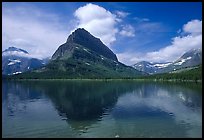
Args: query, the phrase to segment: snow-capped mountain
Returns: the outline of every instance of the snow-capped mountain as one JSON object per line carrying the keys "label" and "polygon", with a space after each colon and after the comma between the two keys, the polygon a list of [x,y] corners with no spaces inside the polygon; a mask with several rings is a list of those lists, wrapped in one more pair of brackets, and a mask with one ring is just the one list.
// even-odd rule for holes
{"label": "snow-capped mountain", "polygon": [[193,66],[197,65],[202,64],[202,50],[200,49],[192,49],[190,50],[182,55],[182,56],[172,64],[175,66],[178,66],[175,68],[180,68]]}
{"label": "snow-capped mountain", "polygon": [[22,49],[13,47],[9,47],[9,48],[3,51],[2,54],[2,74],[5,75],[11,75],[21,73],[34,69],[39,68],[45,65],[48,61],[46,58],[46,61],[31,57],[31,55],[26,51]]}
{"label": "snow-capped mountain", "polygon": [[145,61],[140,61],[142,62],[139,62],[133,65],[132,67],[140,71],[141,71],[151,74],[157,73],[161,73],[162,69],[166,68],[167,67],[172,64],[172,62],[162,63],[153,63]]}
{"label": "snow-capped mountain", "polygon": [[149,73],[149,74],[164,73],[171,72],[182,68],[191,67],[201,64],[202,64],[202,49],[191,49],[185,53],[177,60],[173,62],[161,63],[151,63],[146,61],[142,61],[135,64],[132,67],[138,70]]}
{"label": "snow-capped mountain", "polygon": [[30,57],[28,52],[22,49],[13,47],[9,47],[9,48],[5,50],[2,52],[2,56],[17,56],[26,57]]}

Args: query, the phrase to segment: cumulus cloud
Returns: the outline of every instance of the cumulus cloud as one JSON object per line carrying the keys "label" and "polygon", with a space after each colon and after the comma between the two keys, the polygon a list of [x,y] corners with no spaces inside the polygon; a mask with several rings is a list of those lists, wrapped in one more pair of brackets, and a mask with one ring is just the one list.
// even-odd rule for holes
{"label": "cumulus cloud", "polygon": [[115,41],[116,41],[116,34],[118,31],[117,26],[116,28],[117,21],[117,17],[109,11],[97,5],[89,3],[77,9],[74,14],[78,21],[78,26],[75,28],[83,28],[85,29],[95,36],[101,39],[103,43],[109,46]]}
{"label": "cumulus cloud", "polygon": [[134,37],[135,35],[135,29],[130,25],[125,25],[125,27],[124,25],[122,29],[119,33],[120,35],[130,37]]}
{"label": "cumulus cloud", "polygon": [[[116,54],[119,61],[127,65],[131,65],[135,64],[135,63],[140,61],[140,59],[138,58],[141,58],[137,56],[140,56],[136,53],[129,51],[125,51],[127,52],[118,53]],[[137,59],[136,61],[134,60],[132,60],[132,58]],[[141,61],[143,61],[142,59]]]}
{"label": "cumulus cloud", "polygon": [[188,35],[184,36],[179,36],[172,38],[172,40],[171,44],[160,49],[159,50],[145,53],[126,52],[117,54],[118,57],[120,61],[130,65],[134,64],[140,61],[159,62],[167,62],[174,61],[179,58],[182,54],[190,50],[191,49],[201,48],[202,46],[202,21],[196,20],[192,20],[183,26],[183,32],[189,33]]}
{"label": "cumulus cloud", "polygon": [[202,21],[198,20],[194,20],[190,21],[186,24],[183,26],[183,31],[187,33],[189,33],[193,35],[201,34],[202,32]]}
{"label": "cumulus cloud", "polygon": [[3,8],[2,19],[2,48],[3,50],[7,48],[12,46],[26,50],[34,57],[42,58],[47,57],[52,55],[58,47],[60,45],[65,42],[68,35],[68,31],[65,31],[69,29],[59,21],[59,16],[54,14],[48,13],[46,12],[48,11],[43,11],[35,7],[27,6],[22,7],[18,6],[20,7],[13,7]]}

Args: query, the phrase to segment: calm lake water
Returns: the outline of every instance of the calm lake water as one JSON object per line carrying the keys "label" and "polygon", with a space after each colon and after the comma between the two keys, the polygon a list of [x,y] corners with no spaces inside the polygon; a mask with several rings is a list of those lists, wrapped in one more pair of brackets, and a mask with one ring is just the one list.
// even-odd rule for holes
{"label": "calm lake water", "polygon": [[97,81],[38,81],[24,81],[20,82],[2,81],[2,136],[5,137],[202,137],[202,85],[186,84],[165,83],[147,82],[123,81],[111,81],[107,82]]}

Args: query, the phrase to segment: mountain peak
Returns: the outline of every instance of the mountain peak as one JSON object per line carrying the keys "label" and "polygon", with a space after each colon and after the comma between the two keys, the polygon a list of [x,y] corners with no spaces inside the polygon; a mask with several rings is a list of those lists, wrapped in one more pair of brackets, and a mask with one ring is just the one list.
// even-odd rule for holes
{"label": "mountain peak", "polygon": [[78,28],[74,31],[77,32],[87,32],[90,33],[88,31],[83,28]]}
{"label": "mountain peak", "polygon": [[96,38],[98,41],[99,39],[90,34],[90,32],[89,32],[83,28],[77,28],[74,32],[73,31],[69,37],[68,36],[67,42],[72,42],[76,41],[76,39],[80,37],[80,39],[85,38]]}
{"label": "mountain peak", "polygon": [[195,48],[190,50],[187,52],[200,53],[202,52],[202,49],[200,48]]}
{"label": "mountain peak", "polygon": [[202,56],[202,49],[201,48],[197,48],[197,49],[194,48],[184,53],[180,58],[180,59],[177,60],[183,59],[187,59],[186,58],[195,56],[202,57],[201,54]]}
{"label": "mountain peak", "polygon": [[111,59],[115,61],[118,61],[116,56],[105,44],[104,45],[100,39],[95,37],[83,28],[79,28],[72,32],[72,33],[68,38],[65,44],[61,45],[58,49],[53,55],[52,59],[55,59],[64,56],[66,52],[70,52],[74,48],[74,44],[76,44],[86,48],[92,51],[109,59]]}
{"label": "mountain peak", "polygon": [[30,57],[29,53],[26,51],[22,49],[18,48],[11,46],[13,47],[8,47],[10,48],[6,49],[2,52],[2,56],[10,56],[25,57]]}
{"label": "mountain peak", "polygon": [[11,46],[12,47],[10,47],[2,52],[3,53],[8,52],[12,52],[16,51],[17,52],[21,52],[27,54],[28,54],[28,52],[22,49]]}

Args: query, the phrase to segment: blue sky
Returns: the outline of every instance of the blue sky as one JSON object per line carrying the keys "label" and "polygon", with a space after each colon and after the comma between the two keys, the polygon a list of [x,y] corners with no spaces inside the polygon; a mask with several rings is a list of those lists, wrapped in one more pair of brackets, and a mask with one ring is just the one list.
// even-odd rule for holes
{"label": "blue sky", "polygon": [[65,42],[69,34],[77,28],[82,27],[89,31],[93,35],[100,38],[117,56],[120,61],[128,65],[144,60],[152,62],[163,62],[174,61],[185,52],[193,48],[198,48],[202,46],[202,2],[118,2],[49,2],[38,2],[20,3],[4,2],[2,5],[2,25],[3,29],[2,34],[3,46],[3,50],[11,46],[19,47],[26,50],[35,57],[41,58],[51,56],[58,47],[60,45]]}

